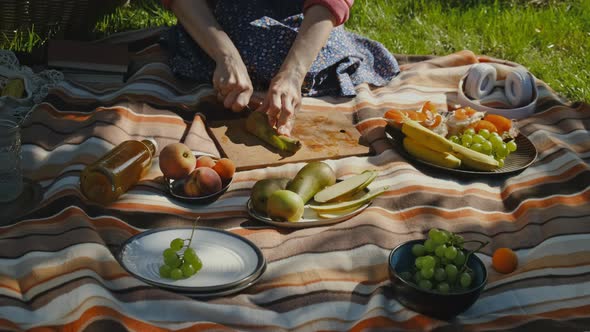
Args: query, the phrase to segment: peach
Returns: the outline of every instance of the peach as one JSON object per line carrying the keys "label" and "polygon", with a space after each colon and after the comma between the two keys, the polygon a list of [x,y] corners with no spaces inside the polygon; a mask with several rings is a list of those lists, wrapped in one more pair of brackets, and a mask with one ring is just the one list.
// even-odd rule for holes
{"label": "peach", "polygon": [[219,175],[222,180],[222,181],[226,181],[230,180],[233,176],[235,172],[235,165],[232,160],[231,160],[227,158],[222,158],[217,161],[213,167],[213,170]]}
{"label": "peach", "polygon": [[159,156],[159,167],[165,177],[172,179],[179,179],[188,176],[195,168],[196,162],[196,158],[188,146],[182,143],[173,143],[164,147]]}
{"label": "peach", "polygon": [[222,189],[222,183],[221,179],[217,173],[213,169],[206,167],[198,167],[189,175],[184,184],[184,190],[186,195],[191,196],[202,196],[212,194],[217,192]]}
{"label": "peach", "polygon": [[201,156],[196,159],[196,168],[203,167],[213,168],[216,163],[216,162],[212,157],[205,155]]}

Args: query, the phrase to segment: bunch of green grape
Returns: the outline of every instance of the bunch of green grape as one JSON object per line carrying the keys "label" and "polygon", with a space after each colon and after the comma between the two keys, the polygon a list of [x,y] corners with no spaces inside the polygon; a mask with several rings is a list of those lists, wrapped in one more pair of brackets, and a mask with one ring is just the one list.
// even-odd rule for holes
{"label": "bunch of green grape", "polygon": [[411,270],[400,273],[400,277],[415,284],[422,289],[433,290],[443,293],[447,293],[454,291],[467,290],[472,284],[473,276],[471,271],[466,264],[470,251],[466,254],[463,248],[464,240],[462,236],[443,230],[434,228],[429,230],[428,237],[423,244],[414,244],[411,250],[414,257],[415,257],[414,266]]}
{"label": "bunch of green grape", "polygon": [[453,135],[448,138],[455,143],[460,144],[473,150],[493,157],[499,162],[499,166],[503,168],[505,158],[511,153],[517,150],[517,144],[513,139],[505,142],[499,134],[495,132],[491,132],[486,129],[482,129],[477,132],[477,134],[473,128],[467,128],[461,135]]}
{"label": "bunch of green grape", "polygon": [[[160,266],[159,273],[161,277],[177,280],[190,277],[197,273],[202,267],[202,263],[196,252],[190,245],[194,231],[194,227],[190,239],[186,239],[176,238],[172,240],[169,247],[163,251],[163,260],[164,264]],[[185,246],[186,240],[189,243]],[[186,247],[182,253],[181,250]]]}

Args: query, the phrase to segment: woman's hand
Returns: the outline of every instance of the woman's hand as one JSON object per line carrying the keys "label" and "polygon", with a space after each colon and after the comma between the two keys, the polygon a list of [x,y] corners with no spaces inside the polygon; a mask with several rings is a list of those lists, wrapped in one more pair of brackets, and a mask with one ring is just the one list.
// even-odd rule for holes
{"label": "woman's hand", "polygon": [[206,0],[174,0],[171,5],[171,9],[194,40],[217,64],[213,76],[213,85],[225,107],[230,108],[234,111],[240,111],[245,108],[249,101],[253,91],[253,87],[245,66],[236,47],[215,18]]}
{"label": "woman's hand", "polygon": [[222,56],[216,63],[216,67],[213,76],[213,85],[217,93],[219,101],[223,103],[225,108],[232,109],[235,113],[243,110],[248,104],[253,92],[253,87],[245,65],[239,56]]}
{"label": "woman's hand", "polygon": [[289,136],[293,127],[295,117],[295,113],[299,110],[301,103],[301,88],[303,81],[303,77],[293,72],[280,71],[273,79],[270,84],[269,89],[262,104],[256,111],[266,112],[269,120],[270,125],[276,128],[278,134]]}
{"label": "woman's hand", "polygon": [[269,123],[277,129],[278,134],[289,136],[293,127],[295,116],[301,105],[301,89],[304,78],[321,49],[325,44],[334,25],[332,13],[326,7],[319,5],[313,5],[307,9],[297,36],[279,71],[271,81],[268,92],[263,103],[257,110],[268,113]]}

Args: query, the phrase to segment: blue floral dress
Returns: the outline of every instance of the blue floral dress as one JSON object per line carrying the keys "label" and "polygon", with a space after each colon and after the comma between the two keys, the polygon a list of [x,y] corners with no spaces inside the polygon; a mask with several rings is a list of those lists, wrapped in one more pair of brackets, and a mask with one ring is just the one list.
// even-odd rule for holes
{"label": "blue floral dress", "polygon": [[[303,19],[303,0],[251,0],[247,1],[231,0],[217,0],[212,8],[214,16],[236,46],[247,68],[255,90],[265,90],[280,67],[295,39]],[[305,78],[302,88],[302,96],[355,96],[355,85],[365,82],[375,86],[383,86],[399,73],[399,67],[393,55],[381,44],[345,30],[342,25],[333,29],[326,45],[323,47]],[[215,65],[214,61],[197,45],[180,24],[167,31],[162,39],[162,44],[170,51],[169,63],[174,73],[180,77],[207,83],[211,83]]]}

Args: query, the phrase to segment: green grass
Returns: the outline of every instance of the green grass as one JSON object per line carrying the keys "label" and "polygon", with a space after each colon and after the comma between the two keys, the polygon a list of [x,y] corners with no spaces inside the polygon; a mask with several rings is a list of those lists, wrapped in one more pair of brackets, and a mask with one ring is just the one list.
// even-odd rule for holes
{"label": "green grass", "polygon": [[[534,75],[546,82],[560,94],[573,101],[590,102],[590,0],[565,1],[561,0],[356,0],[349,21],[345,24],[348,29],[381,42],[393,53],[445,55],[463,49],[468,49],[474,52],[517,62],[529,68]],[[114,13],[106,16],[97,24],[95,34],[101,36],[126,30],[174,24],[176,20],[172,14],[161,7],[158,0],[132,0],[130,6],[120,8]],[[26,46],[26,33],[17,44]],[[9,48],[6,39],[0,47]]]}
{"label": "green grass", "polygon": [[170,26],[176,24],[176,18],[172,12],[164,9],[157,0],[135,0],[128,6],[124,6],[116,9],[114,13],[107,15],[98,22],[96,26],[96,32],[98,36],[102,36],[122,31],[161,26],[165,25]]}
{"label": "green grass", "polygon": [[4,32],[0,37],[0,49],[18,50],[24,52],[32,52],[36,45],[42,44],[46,41],[34,31],[34,26],[32,26],[27,30],[17,30],[12,38],[9,38]]}
{"label": "green grass", "polygon": [[442,55],[465,49],[471,50],[478,54],[483,54],[517,62],[527,67],[534,75],[548,83],[555,90],[569,99],[590,102],[590,0],[564,1],[505,1],[417,0],[356,0],[347,28],[381,42],[393,53]]}

